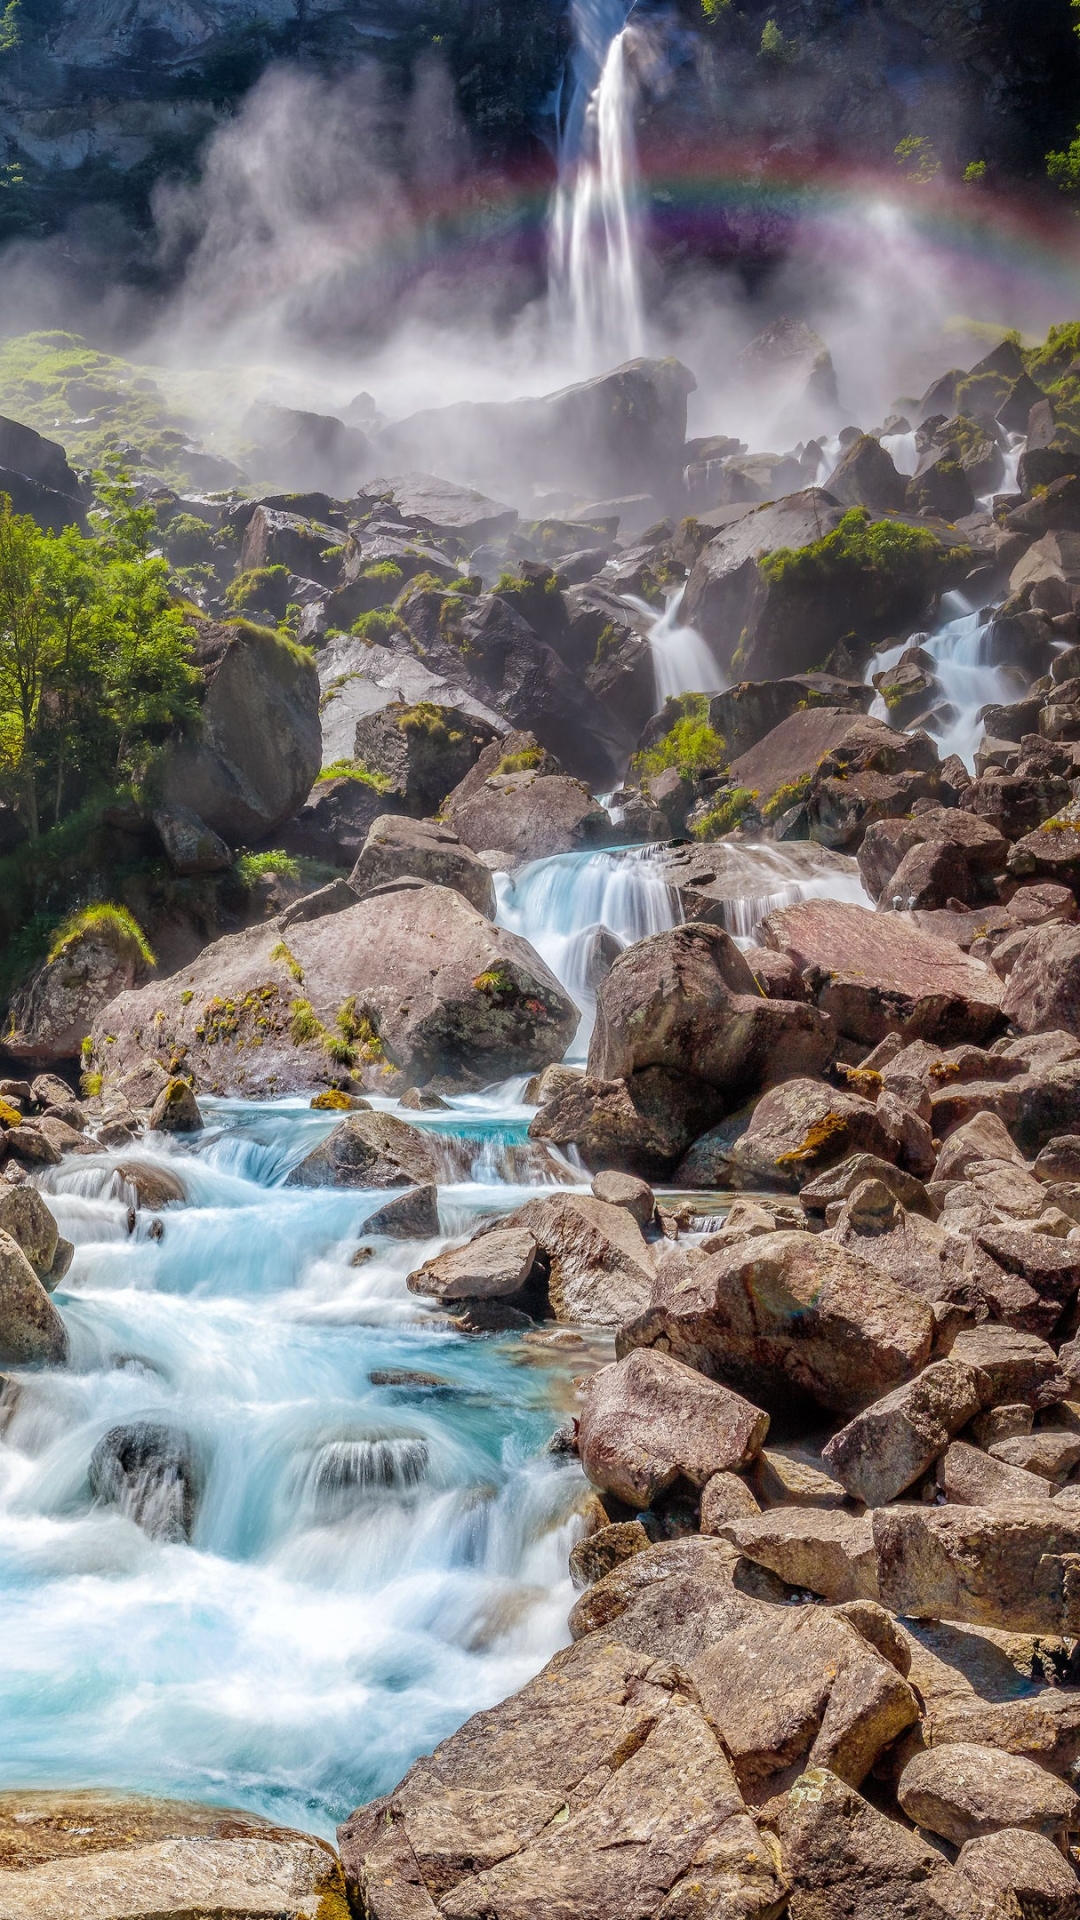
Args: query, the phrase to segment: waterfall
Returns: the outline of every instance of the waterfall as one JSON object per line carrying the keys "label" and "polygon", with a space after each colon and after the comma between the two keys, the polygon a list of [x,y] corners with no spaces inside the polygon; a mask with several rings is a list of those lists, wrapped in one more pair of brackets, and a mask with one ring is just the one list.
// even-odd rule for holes
{"label": "waterfall", "polygon": [[625,0],[575,0],[572,15],[576,42],[570,103],[559,129],[559,176],[550,218],[549,259],[552,316],[559,336],[568,342],[578,371],[592,373],[642,354],[646,342],[641,282],[636,159],[633,118],[638,89],[632,68],[633,29],[627,26]]}
{"label": "waterfall", "polygon": [[694,628],[681,622],[680,615],[685,592],[684,586],[670,594],[661,612],[636,596],[626,595],[627,600],[650,622],[648,637],[654,673],[657,709],[670,697],[687,692],[715,693],[725,689],[727,681],[705,640]]}
{"label": "waterfall", "polygon": [[[938,738],[941,759],[957,753],[973,771],[974,754],[983,730],[978,715],[984,706],[1013,699],[1001,670],[988,659],[993,641],[993,621],[984,621],[957,592],[946,595],[942,603],[943,620],[935,634],[915,637],[872,657],[866,672],[866,681],[893,666],[910,647],[918,645],[934,659],[936,677],[944,697],[955,713]],[[888,708],[879,694],[870,709],[872,716],[889,722]]]}

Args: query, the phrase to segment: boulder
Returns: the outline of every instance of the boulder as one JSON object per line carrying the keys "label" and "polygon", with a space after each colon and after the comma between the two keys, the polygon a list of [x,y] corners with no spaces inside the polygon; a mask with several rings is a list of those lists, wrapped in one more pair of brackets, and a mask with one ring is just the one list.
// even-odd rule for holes
{"label": "boulder", "polygon": [[593,1375],[586,1388],[580,1417],[579,1450],[584,1470],[593,1483],[633,1507],[646,1509],[680,1480],[699,1490],[714,1475],[746,1467],[758,1452],[768,1430],[769,1416],[726,1388],[716,1385],[664,1353],[640,1350]]}
{"label": "boulder", "polygon": [[1002,1011],[1023,1032],[1065,1031],[1080,1037],[1080,926],[1050,925],[1032,929],[1010,972],[1002,997]]}
{"label": "boulder", "polygon": [[78,1059],[82,1042],[102,1008],[133,986],[146,965],[138,939],[121,918],[104,914],[77,920],[72,931],[58,940],[49,958],[12,998],[4,1044],[6,1051],[16,1059],[51,1063]]}
{"label": "boulder", "polygon": [[103,1504],[116,1507],[152,1537],[170,1542],[191,1539],[203,1479],[200,1464],[190,1436],[180,1429],[152,1420],[112,1428],[96,1443],[87,1469],[91,1494]]}
{"label": "boulder", "polygon": [[373,821],[348,882],[357,895],[407,875],[427,883],[453,889],[462,894],[477,911],[493,921],[496,909],[495,889],[490,870],[463,844],[451,828],[434,821],[384,814]]}
{"label": "boulder", "polygon": [[591,1190],[595,1198],[607,1204],[625,1207],[643,1231],[654,1219],[656,1206],[654,1193],[648,1183],[634,1176],[614,1171],[600,1172],[592,1179]]}
{"label": "boulder", "polygon": [[979,1043],[1001,1020],[1002,985],[993,971],[955,946],[925,933],[908,914],[877,915],[866,909],[842,902],[814,898],[769,914],[761,925],[763,944],[789,955],[801,971],[813,966],[819,983],[816,998],[819,1008],[830,1015],[842,1036],[873,1047],[889,1033],[951,1045],[967,1040]]}
{"label": "boulder", "polygon": [[770,1570],[790,1586],[819,1595],[833,1603],[877,1599],[876,1556],[870,1518],[843,1511],[791,1507],[748,1518],[738,1517],[713,1529],[738,1548],[747,1559]]}
{"label": "boulder", "polygon": [[[62,445],[46,438],[30,427],[7,417],[0,417],[0,466],[66,498],[73,511],[68,524],[81,524],[85,509],[82,503],[83,489]],[[15,513],[26,510],[14,504]]]}
{"label": "boulder", "polygon": [[1002,1829],[1019,1829],[1050,1836],[1080,1827],[1080,1800],[1070,1787],[1027,1758],[990,1747],[959,1743],[933,1747],[909,1760],[900,1778],[896,1795],[905,1814],[920,1827],[937,1834],[955,1846]]}
{"label": "boulder", "polygon": [[717,926],[695,921],[636,943],[617,958],[597,992],[596,1019],[588,1056],[588,1074],[600,1080],[623,1079],[652,1067],[694,1077],[731,1097],[779,1076],[818,1073],[829,1059],[833,1045],[827,1022],[814,1010],[796,1002],[775,1002],[764,999],[731,936]]}
{"label": "boulder", "polygon": [[505,850],[516,864],[600,844],[611,835],[611,822],[604,808],[594,799],[584,783],[565,774],[543,774],[527,768],[520,771],[493,774],[462,799],[450,792],[443,807],[443,815],[466,846],[478,852],[491,849]]}
{"label": "boulder", "polygon": [[147,1123],[149,1131],[184,1134],[202,1131],[204,1123],[193,1089],[186,1080],[174,1077],[170,1079],[155,1101]]}
{"label": "boulder", "polygon": [[0,1366],[61,1365],[68,1357],[68,1335],[60,1315],[19,1244],[8,1231],[0,1230]]}
{"label": "boulder", "polygon": [[934,846],[937,858],[943,845],[951,847],[959,878],[959,898],[965,898],[978,876],[1004,872],[1010,844],[991,822],[975,813],[955,808],[929,808],[905,819],[882,819],[869,824],[858,851],[858,862],[867,890],[874,899],[896,911],[924,905],[943,906],[950,896],[941,888],[941,898],[932,903],[905,899],[905,894],[913,891],[903,872],[909,859],[908,875],[914,872],[914,854],[929,843]]}
{"label": "boulder", "polygon": [[308,796],[322,761],[318,674],[308,653],[269,630],[237,622],[200,624],[193,645],[193,660],[202,678],[202,707],[198,730],[169,746],[153,777],[157,804],[167,809],[187,807],[230,846],[261,840],[296,812]]}
{"label": "boulder", "polygon": [[291,855],[319,860],[332,865],[351,867],[359,857],[369,832],[376,819],[386,815],[388,800],[378,787],[351,773],[336,775],[320,773],[304,805],[276,834],[284,850]]}
{"label": "boulder", "polygon": [[475,488],[425,472],[416,470],[396,474],[368,483],[364,491],[390,500],[404,526],[441,537],[457,540],[470,548],[510,533],[517,522],[517,512],[503,503],[485,496]]}
{"label": "boulder", "polygon": [[[624,1079],[606,1081],[578,1075],[555,1083],[530,1125],[530,1137],[575,1148],[589,1171],[625,1170],[649,1181],[667,1178],[698,1135],[718,1118],[724,1107],[724,1097],[706,1083],[664,1068],[650,1068]],[[699,1184],[716,1184],[708,1176]]]}
{"label": "boulder", "polygon": [[53,1274],[59,1243],[57,1224],[47,1205],[34,1187],[24,1181],[19,1187],[0,1183],[0,1230],[17,1243],[38,1278],[44,1281]]}
{"label": "boulder", "polygon": [[[794,714],[819,707],[861,713],[867,711],[873,700],[873,689],[858,681],[845,680],[831,674],[810,673],[776,680],[742,681],[711,697],[709,704],[709,724],[725,743],[729,762],[737,760]],[[655,745],[655,719],[642,737],[641,746]]]}
{"label": "boulder", "polygon": [[377,1208],[363,1223],[363,1236],[381,1235],[395,1239],[430,1239],[439,1233],[438,1186],[429,1181],[408,1190]]}
{"label": "boulder", "polygon": [[647,1551],[651,1543],[643,1525],[638,1519],[604,1526],[577,1542],[570,1552],[569,1562],[572,1579],[578,1588],[589,1586],[636,1553]]}
{"label": "boulder", "polygon": [[824,491],[844,506],[851,507],[863,506],[874,512],[900,511],[904,505],[907,482],[899,473],[888,451],[871,435],[863,434],[851,441],[843,450],[836,466],[824,485]]}
{"label": "boulder", "polygon": [[852,1415],[915,1376],[929,1360],[934,1321],[928,1304],[893,1285],[858,1256],[808,1233],[780,1231],[761,1237],[737,1241],[713,1253],[670,1247],[658,1262],[652,1298],[646,1310],[622,1329],[616,1344],[620,1356],[640,1346],[668,1352],[787,1421],[819,1410]]}
{"label": "boulder", "polygon": [[1080,1913],[1080,1884],[1073,1869],[1050,1838],[1013,1825],[965,1842],[958,1856],[955,1868],[991,1905],[1006,1913],[1011,1909],[1025,1920],[1076,1920]]}
{"label": "boulder", "polygon": [[537,1243],[525,1228],[496,1228],[478,1235],[465,1246],[440,1253],[409,1274],[407,1284],[411,1291],[445,1302],[467,1299],[494,1299],[517,1296],[526,1286],[536,1261]]}
{"label": "boulder", "polygon": [[746,1481],[733,1472],[723,1472],[712,1475],[702,1490],[700,1504],[700,1533],[711,1537],[722,1535],[728,1522],[754,1516],[760,1512],[758,1503]]}
{"label": "boulder", "polygon": [[420,1083],[439,1073],[465,1088],[540,1068],[563,1056],[577,1023],[577,1011],[527,941],[494,926],[455,890],[401,881],[327,918],[291,925],[284,941],[275,927],[258,926],[217,941],[168,981],[120,996],[98,1017],[93,1030],[96,1060],[109,1086],[153,1062],[155,1072],[180,1057],[200,1090],[242,1095],[310,1089],[312,1082],[337,1076],[343,1058],[384,1086],[387,1063]]}
{"label": "boulder", "polygon": [[551,1313],[559,1320],[615,1328],[641,1312],[650,1298],[654,1272],[653,1254],[632,1215],[623,1207],[577,1193],[557,1192],[530,1200],[507,1219],[504,1227],[527,1231],[535,1241],[546,1278]]}
{"label": "boulder", "polygon": [[979,1507],[1011,1506],[1024,1501],[1045,1501],[1048,1493],[1046,1482],[1037,1475],[1006,1464],[967,1442],[956,1439],[938,1461],[937,1482],[948,1504]]}
{"label": "boulder", "polygon": [[436,812],[496,737],[494,728],[456,707],[424,701],[413,704],[397,700],[357,721],[352,752],[357,764],[376,778],[386,804],[418,818]]}
{"label": "boulder", "polygon": [[212,1913],[221,1920],[250,1920],[270,1914],[286,1920],[347,1920],[341,1865],[326,1841],[271,1824],[247,1812],[156,1798],[91,1791],[22,1791],[0,1794],[0,1913],[4,1920],[54,1920],[54,1916],[78,1913],[85,1920],[178,1920],[181,1915]]}
{"label": "boulder", "polygon": [[728,776],[734,785],[755,793],[759,806],[781,809],[790,789],[789,805],[804,798],[812,775],[824,757],[854,734],[862,738],[862,715],[843,708],[820,704],[792,713],[729,765]]}
{"label": "boulder", "polygon": [[988,1393],[988,1384],[974,1369],[952,1358],[933,1363],[922,1373],[854,1417],[824,1448],[823,1457],[851,1496],[874,1508],[888,1503],[921,1477],[948,1445],[950,1439],[976,1415]]}
{"label": "boulder", "polygon": [[1068,1383],[1051,1347],[1043,1340],[1031,1334],[986,1322],[976,1327],[962,1330],[951,1343],[950,1357],[971,1367],[988,1380],[990,1389],[988,1405],[1025,1403],[1035,1409],[1049,1408],[1067,1396]]}
{"label": "boulder", "polygon": [[288,1177],[287,1185],[306,1187],[338,1186],[371,1189],[414,1186],[437,1183],[439,1170],[437,1156],[425,1135],[392,1114],[371,1111],[353,1114],[339,1123],[319,1146],[311,1150]]}
{"label": "boulder", "polygon": [[807,825],[811,839],[830,848],[856,851],[865,831],[878,819],[909,816],[916,801],[946,801],[949,790],[934,742],[926,731],[900,732],[869,716],[853,721],[843,736],[819,759],[805,796]]}
{"label": "boulder", "polygon": [[247,523],[240,552],[240,572],[283,566],[293,575],[329,586],[336,585],[341,573],[342,530],[304,515],[258,502]]}
{"label": "boulder", "polygon": [[190,807],[175,806],[155,809],[152,817],[170,865],[178,876],[186,877],[229,870],[233,863],[233,854],[223,840],[207,826]]}
{"label": "boulder", "polygon": [[1043,1504],[1028,1502],[990,1508],[897,1506],[877,1508],[873,1518],[880,1598],[890,1611],[925,1619],[942,1619],[1026,1633],[1076,1633],[1080,1622],[1080,1596],[1075,1592],[1073,1569],[1080,1544],[1080,1513],[1049,1497]]}
{"label": "boulder", "polygon": [[885,1160],[894,1156],[895,1143],[885,1122],[871,1101],[817,1080],[796,1077],[772,1088],[756,1103],[748,1127],[733,1141],[718,1127],[715,1158],[706,1153],[710,1135],[697,1142],[676,1173],[675,1185],[799,1188],[818,1179],[824,1170],[854,1154]]}
{"label": "boulder", "polygon": [[790,1920],[957,1920],[979,1920],[979,1916],[936,1897],[935,1889],[951,1876],[942,1854],[893,1818],[888,1817],[824,1767],[812,1767],[796,1780],[784,1804],[780,1829],[783,1860],[791,1883]]}

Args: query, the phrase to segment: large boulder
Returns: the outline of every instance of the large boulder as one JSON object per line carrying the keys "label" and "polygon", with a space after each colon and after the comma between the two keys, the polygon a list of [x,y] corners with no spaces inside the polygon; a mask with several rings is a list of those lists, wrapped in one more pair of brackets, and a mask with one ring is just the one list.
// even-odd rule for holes
{"label": "large boulder", "polygon": [[65,1362],[68,1352],[68,1335],[62,1319],[22,1248],[9,1232],[0,1230],[0,1366],[57,1365]]}
{"label": "large boulder", "polygon": [[824,1458],[850,1495],[873,1507],[884,1505],[913,1484],[946,1448],[951,1438],[977,1414],[990,1390],[988,1381],[962,1362],[947,1358],[931,1365],[921,1374],[860,1413],[825,1446]]}
{"label": "large boulder", "polygon": [[575,1149],[590,1172],[628,1171],[646,1180],[663,1179],[671,1173],[696,1138],[717,1121],[725,1109],[726,1096],[702,1080],[665,1068],[648,1068],[625,1079],[603,1080],[577,1074],[553,1085],[530,1126],[530,1137]]}
{"label": "large boulder", "polygon": [[417,703],[394,702],[356,722],[352,756],[369,775],[375,776],[386,805],[419,817],[435,813],[496,736],[493,727],[455,707],[425,701]]}
{"label": "large boulder", "polygon": [[586,1387],[579,1428],[579,1451],[584,1469],[592,1482],[634,1508],[645,1509],[680,1479],[699,1489],[715,1474],[745,1467],[755,1458],[768,1432],[769,1416],[726,1388],[704,1379],[699,1373],[662,1352],[639,1350],[594,1375]]}
{"label": "large boulder", "polygon": [[730,1096],[783,1076],[818,1073],[830,1058],[834,1044],[827,1019],[804,1003],[766,1000],[732,937],[719,927],[696,921],[636,943],[618,957],[598,990],[595,1025],[588,1057],[588,1074],[602,1080],[623,1079],[654,1067],[697,1079]]}
{"label": "large boulder", "polygon": [[1080,1509],[1049,1498],[1043,1503],[1027,1502],[995,1507],[895,1505],[876,1509],[873,1520],[881,1601],[891,1611],[919,1618],[964,1622],[1022,1633],[1076,1634],[1080,1628],[1080,1595],[1076,1594],[1074,1570],[1080,1545]]}
{"label": "large boulder", "polygon": [[891,456],[878,439],[864,433],[851,441],[842,451],[837,464],[824,484],[824,490],[845,507],[864,507],[876,513],[899,512],[904,506],[907,482],[899,473]]}
{"label": "large boulder", "polygon": [[495,890],[490,870],[478,860],[450,827],[434,821],[384,814],[374,820],[348,880],[357,896],[405,876],[458,891],[484,916],[493,920],[496,908]]}
{"label": "large boulder", "polygon": [[346,868],[351,867],[359,856],[374,821],[387,815],[388,799],[380,788],[351,769],[343,773],[319,775],[304,806],[274,835],[286,853]]}
{"label": "large boulder", "polygon": [[83,1040],[101,1009],[134,985],[137,978],[146,972],[146,948],[128,917],[107,910],[79,915],[70,929],[57,939],[48,958],[26,984],[12,997],[4,1049],[17,1059],[43,1064],[78,1059]]}
{"label": "large boulder", "polygon": [[676,1171],[675,1184],[698,1188],[719,1186],[801,1188],[853,1153],[891,1161],[897,1157],[896,1144],[886,1119],[869,1099],[817,1079],[796,1077],[768,1090],[755,1106],[748,1126],[736,1133],[723,1123],[697,1140]]}
{"label": "large boulder", "polygon": [[929,1360],[935,1322],[928,1304],[891,1283],[857,1255],[809,1233],[780,1231],[753,1238],[738,1238],[710,1253],[672,1248],[660,1262],[648,1309],[620,1332],[616,1351],[626,1354],[637,1347],[656,1347],[697,1368],[774,1414],[790,1420],[811,1409],[853,1415],[914,1377]]}
{"label": "large boulder", "polygon": [[[68,499],[72,506],[82,508],[83,489],[62,445],[46,438],[30,427],[7,417],[0,416],[0,467],[21,475]],[[16,504],[15,512],[22,511]]]}
{"label": "large boulder", "polygon": [[781,812],[789,795],[791,805],[804,795],[810,778],[822,759],[862,725],[863,715],[832,705],[819,705],[792,712],[731,763],[728,774],[733,783],[756,794],[760,808],[775,802]]}
{"label": "large boulder", "polygon": [[942,1854],[901,1823],[882,1812],[827,1769],[816,1765],[797,1778],[784,1804],[780,1832],[785,1869],[791,1879],[791,1920],[957,1920],[977,1920],[978,1908],[954,1903],[945,1886],[953,1878]]}
{"label": "large boulder", "polygon": [[537,1245],[530,1232],[523,1227],[495,1228],[479,1235],[464,1246],[447,1250],[429,1259],[408,1275],[407,1284],[412,1291],[443,1303],[471,1300],[507,1299],[519,1294],[528,1282],[536,1263]]}
{"label": "large boulder", "polygon": [[831,848],[856,851],[865,831],[874,820],[909,816],[916,801],[940,801],[946,797],[937,747],[926,731],[900,732],[869,716],[855,719],[841,739],[829,747],[817,763],[806,794],[807,824],[811,838]]}
{"label": "large boulder", "polygon": [[1001,1021],[1002,984],[993,970],[950,943],[928,934],[908,914],[879,915],[853,904],[826,900],[807,900],[768,915],[761,926],[762,944],[791,956],[801,973],[813,968],[818,1006],[832,1017],[841,1035],[871,1047],[890,1033],[950,1045],[984,1039]]}
{"label": "large boulder", "polygon": [[527,942],[494,926],[456,891],[402,881],[328,917],[290,924],[285,940],[275,927],[256,927],[216,942],[167,982],[120,995],[101,1014],[93,1027],[94,1057],[110,1086],[136,1070],[160,1082],[179,1060],[199,1090],[245,1095],[301,1090],[351,1069],[385,1087],[388,1066],[415,1084],[441,1075],[462,1088],[540,1069],[563,1055],[577,1025],[577,1010]]}
{"label": "large boulder", "polygon": [[1052,925],[1033,929],[1023,945],[1006,981],[1001,1010],[1023,1032],[1065,1031],[1080,1037],[1080,926]]}
{"label": "large boulder", "polygon": [[1004,1828],[1023,1829],[1049,1836],[1080,1828],[1080,1800],[1069,1786],[1026,1757],[966,1742],[937,1746],[912,1756],[901,1775],[897,1792],[901,1809],[920,1827],[957,1846]]}
{"label": "large boulder", "polygon": [[309,794],[322,760],[318,674],[309,654],[269,630],[240,623],[199,624],[192,655],[202,678],[202,706],[198,729],[170,747],[155,774],[156,798],[166,807],[187,806],[230,845],[261,840],[299,809]]}
{"label": "large boulder", "polygon": [[475,851],[504,850],[516,864],[601,844],[611,836],[611,819],[583,782],[561,773],[544,774],[528,767],[519,770],[492,774],[463,797],[451,792],[442,808],[443,815],[463,842]]}
{"label": "large boulder", "polygon": [[550,1311],[558,1319],[614,1328],[641,1312],[651,1295],[654,1273],[653,1253],[628,1209],[583,1194],[559,1192],[532,1198],[507,1219],[506,1226],[525,1230],[534,1238],[545,1274]]}
{"label": "large boulder", "polygon": [[369,1189],[409,1187],[434,1183],[439,1175],[437,1156],[425,1135],[393,1114],[369,1111],[352,1114],[340,1122],[320,1145],[310,1151],[289,1176],[287,1185],[306,1187],[342,1186]]}
{"label": "large boulder", "polygon": [[187,1432],[162,1422],[144,1420],[110,1429],[96,1444],[87,1469],[90,1489],[96,1500],[120,1510],[151,1537],[171,1541],[190,1540],[194,1528],[203,1475],[195,1448]]}
{"label": "large boulder", "polygon": [[[709,723],[724,741],[729,761],[735,761],[795,713],[822,707],[865,713],[873,702],[874,689],[864,683],[842,679],[830,674],[809,673],[776,680],[742,681],[712,697],[709,703]],[[646,731],[642,745],[653,745],[654,720]]]}

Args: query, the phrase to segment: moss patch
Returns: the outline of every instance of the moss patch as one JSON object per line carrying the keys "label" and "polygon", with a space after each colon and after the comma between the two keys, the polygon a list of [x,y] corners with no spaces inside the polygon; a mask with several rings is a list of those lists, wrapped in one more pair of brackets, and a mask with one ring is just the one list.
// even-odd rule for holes
{"label": "moss patch", "polygon": [[111,903],[102,903],[89,906],[68,917],[57,931],[48,952],[48,961],[53,962],[67,954],[85,938],[96,936],[105,938],[120,953],[129,953],[150,968],[156,964],[155,957],[144,932],[128,909]]}

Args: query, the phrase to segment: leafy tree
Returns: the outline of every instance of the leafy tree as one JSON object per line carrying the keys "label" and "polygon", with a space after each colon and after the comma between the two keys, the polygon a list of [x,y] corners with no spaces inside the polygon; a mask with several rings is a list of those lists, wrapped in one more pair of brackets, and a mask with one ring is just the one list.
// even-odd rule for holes
{"label": "leafy tree", "polygon": [[19,808],[31,839],[37,839],[46,806],[54,824],[90,788],[143,782],[155,752],[171,731],[195,720],[197,677],[191,666],[183,611],[172,603],[167,562],[151,550],[157,531],[152,509],[138,506],[126,476],[116,471],[98,477],[100,508],[88,535],[71,526],[59,534],[43,532],[30,517],[16,515],[7,496],[0,495],[0,785]]}

